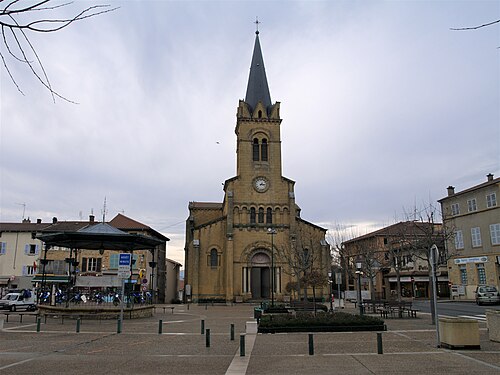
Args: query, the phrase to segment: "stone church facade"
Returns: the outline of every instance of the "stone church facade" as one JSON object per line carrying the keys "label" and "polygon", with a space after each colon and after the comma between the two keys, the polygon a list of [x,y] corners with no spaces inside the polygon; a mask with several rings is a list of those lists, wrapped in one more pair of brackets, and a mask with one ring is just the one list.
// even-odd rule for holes
{"label": "stone church facade", "polygon": [[[272,104],[257,30],[245,101],[239,100],[235,132],[237,139],[237,175],[225,181],[223,202],[189,202],[189,216],[186,222],[185,267],[185,291],[186,299],[193,302],[206,301],[250,301],[269,299],[284,301],[298,297],[292,286],[305,274],[322,275],[324,280],[331,265],[329,247],[325,239],[326,229],[301,219],[299,206],[295,203],[294,181],[282,176],[280,102]],[[319,283],[314,289],[315,296],[320,298],[328,296],[328,285]],[[312,297],[312,287],[308,288],[307,296]]]}

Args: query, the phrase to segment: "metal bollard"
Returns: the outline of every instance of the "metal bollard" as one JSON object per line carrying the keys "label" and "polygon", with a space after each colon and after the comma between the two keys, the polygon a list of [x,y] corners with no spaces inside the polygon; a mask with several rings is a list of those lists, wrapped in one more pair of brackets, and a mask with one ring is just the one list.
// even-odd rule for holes
{"label": "metal bollard", "polygon": [[203,335],[205,332],[205,322],[202,318],[201,323],[201,334]]}
{"label": "metal bollard", "polygon": [[377,350],[378,354],[383,354],[383,347],[382,338],[382,334],[383,333],[379,332],[377,334]]}
{"label": "metal bollard", "polygon": [[234,341],[234,324],[231,324],[230,329],[230,340],[233,341]]}
{"label": "metal bollard", "polygon": [[188,302],[187,307],[188,312],[190,308],[190,304]]}
{"label": "metal bollard", "polygon": [[122,331],[122,323],[121,319],[117,319],[117,334],[120,334]]}
{"label": "metal bollard", "polygon": [[314,349],[313,334],[309,334],[308,337],[309,335],[309,355],[314,355]]}
{"label": "metal bollard", "polygon": [[206,329],[206,347],[210,347],[210,329]]}
{"label": "metal bollard", "polygon": [[162,322],[163,324],[162,320],[159,320],[158,333],[158,334],[162,334]]}
{"label": "metal bollard", "polygon": [[37,321],[36,328],[36,332],[40,332],[40,328],[41,320],[38,316]]}
{"label": "metal bollard", "polygon": [[208,304],[207,302],[205,305],[205,310],[207,310]]}
{"label": "metal bollard", "polygon": [[22,323],[23,319],[23,314],[19,314],[20,316],[20,323]]}
{"label": "metal bollard", "polygon": [[82,318],[78,317],[76,323],[76,332],[79,333],[80,331],[81,319]]}
{"label": "metal bollard", "polygon": [[244,357],[245,355],[245,335],[243,334],[241,335],[240,336],[240,356]]}

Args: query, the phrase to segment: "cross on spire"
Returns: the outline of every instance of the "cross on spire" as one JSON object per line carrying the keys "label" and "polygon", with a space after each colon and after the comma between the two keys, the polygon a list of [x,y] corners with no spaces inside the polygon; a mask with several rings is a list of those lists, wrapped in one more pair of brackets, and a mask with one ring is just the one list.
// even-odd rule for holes
{"label": "cross on spire", "polygon": [[259,33],[259,29],[258,31],[259,24],[262,22],[259,22],[258,17],[257,15],[256,17],[256,21],[254,22],[256,25],[256,32],[257,36]]}

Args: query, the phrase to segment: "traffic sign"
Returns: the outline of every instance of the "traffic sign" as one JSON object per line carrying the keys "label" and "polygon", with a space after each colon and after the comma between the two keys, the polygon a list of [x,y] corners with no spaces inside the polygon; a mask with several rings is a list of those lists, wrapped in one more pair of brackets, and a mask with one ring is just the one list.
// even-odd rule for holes
{"label": "traffic sign", "polygon": [[125,270],[118,270],[118,278],[124,279],[128,279],[131,275],[131,273],[129,269]]}
{"label": "traffic sign", "polygon": [[148,284],[148,279],[147,278],[143,278],[142,280],[142,284]]}
{"label": "traffic sign", "polygon": [[119,266],[129,266],[130,268],[131,260],[131,254],[129,253],[120,253],[119,256]]}

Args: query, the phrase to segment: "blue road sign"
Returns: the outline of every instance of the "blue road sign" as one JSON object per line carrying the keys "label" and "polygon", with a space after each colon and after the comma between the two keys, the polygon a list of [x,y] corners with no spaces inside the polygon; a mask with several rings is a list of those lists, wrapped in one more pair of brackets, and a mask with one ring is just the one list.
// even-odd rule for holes
{"label": "blue road sign", "polygon": [[119,256],[119,266],[130,266],[131,262],[131,254],[129,253],[120,253]]}

